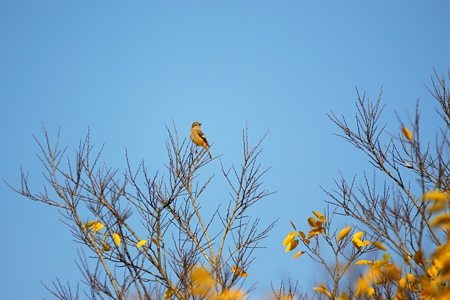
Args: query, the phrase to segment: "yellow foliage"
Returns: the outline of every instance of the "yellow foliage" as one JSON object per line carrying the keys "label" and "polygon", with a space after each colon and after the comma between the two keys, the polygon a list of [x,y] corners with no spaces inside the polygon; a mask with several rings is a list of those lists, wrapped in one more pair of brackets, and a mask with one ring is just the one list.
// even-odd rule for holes
{"label": "yellow foliage", "polygon": [[[196,267],[191,271],[190,277],[192,282],[192,286],[190,294],[194,297],[211,300],[238,300],[246,298],[246,293],[239,289],[233,289],[217,292],[217,282],[214,277],[206,268],[202,267]],[[235,267],[235,271],[242,271],[239,267]]]}
{"label": "yellow foliage", "polygon": [[406,127],[402,127],[402,134],[406,137],[409,142],[412,142],[413,140],[413,135],[410,130]]}
{"label": "yellow foliage", "polygon": [[305,253],[305,251],[299,251],[301,252],[297,252],[292,258],[293,259],[295,259],[299,257]]}
{"label": "yellow foliage", "polygon": [[367,241],[363,241],[361,240],[364,234],[364,232],[362,231],[358,231],[360,232],[355,233],[352,238],[352,242],[355,248],[356,248],[359,250],[361,250],[361,248],[371,244],[371,242],[366,240]]}
{"label": "yellow foliage", "polygon": [[85,228],[89,229],[89,228],[94,232],[96,232],[102,229],[104,226],[105,225],[100,222],[96,221],[90,221],[85,224],[84,225]]}
{"label": "yellow foliage", "polygon": [[324,217],[320,212],[314,211],[313,212],[313,213],[318,219],[320,221],[323,223],[327,222],[326,221],[325,215]]}
{"label": "yellow foliage", "polygon": [[166,300],[170,299],[170,298],[173,294],[172,290],[170,289],[168,289],[164,294],[164,300]]}
{"label": "yellow foliage", "polygon": [[318,287],[313,287],[313,290],[317,291],[326,295],[330,298],[332,297],[331,293],[328,290],[323,283],[319,283],[320,286]]}
{"label": "yellow foliage", "polygon": [[337,239],[337,243],[338,242],[348,235],[348,233],[351,231],[352,227],[350,226],[348,226],[344,228],[338,233]]}
{"label": "yellow foliage", "polygon": [[104,252],[110,251],[111,248],[110,245],[104,242],[102,242],[102,251],[106,251]]}
{"label": "yellow foliage", "polygon": [[138,242],[136,246],[137,246],[137,248],[143,247],[141,246],[145,245],[148,241],[146,240],[142,240],[138,241]]}
{"label": "yellow foliage", "polygon": [[117,246],[120,246],[121,241],[120,237],[117,233],[113,233],[113,236],[112,237],[114,241]]}
{"label": "yellow foliage", "polygon": [[428,212],[431,213],[442,210],[443,209],[447,206],[447,202],[443,201],[434,201],[433,205],[429,206],[427,209]]}
{"label": "yellow foliage", "polygon": [[320,234],[320,233],[324,232],[324,228],[322,227],[315,227],[309,232],[308,239],[309,239],[315,236]]}
{"label": "yellow foliage", "polygon": [[376,241],[371,243],[376,247],[381,250],[385,251],[388,249],[380,242]]}
{"label": "yellow foliage", "polygon": [[430,191],[426,193],[422,196],[422,200],[428,200],[445,201],[449,201],[450,199],[449,194],[438,190],[434,190],[436,191]]}
{"label": "yellow foliage", "polygon": [[241,268],[237,266],[233,266],[231,269],[233,273],[239,276],[245,277],[248,276],[247,272],[243,269],[241,269]]}
{"label": "yellow foliage", "polygon": [[368,265],[372,265],[373,263],[372,261],[366,260],[360,260],[356,262],[355,261],[355,265],[361,265],[365,264]]}
{"label": "yellow foliage", "polygon": [[285,246],[286,246],[291,243],[294,239],[295,237],[299,235],[299,232],[295,231],[294,232],[290,232],[285,238],[282,245]]}
{"label": "yellow foliage", "polygon": [[311,227],[315,227],[316,225],[316,221],[313,217],[309,217],[308,220],[308,222]]}
{"label": "yellow foliage", "polygon": [[285,252],[287,252],[291,251],[297,247],[299,243],[299,241],[297,240],[293,240],[293,241],[289,243],[286,247]]}
{"label": "yellow foliage", "polygon": [[444,213],[446,214],[441,214],[437,216],[433,219],[431,221],[431,225],[435,226],[439,226],[443,225],[448,226],[450,222],[450,214],[448,213]]}

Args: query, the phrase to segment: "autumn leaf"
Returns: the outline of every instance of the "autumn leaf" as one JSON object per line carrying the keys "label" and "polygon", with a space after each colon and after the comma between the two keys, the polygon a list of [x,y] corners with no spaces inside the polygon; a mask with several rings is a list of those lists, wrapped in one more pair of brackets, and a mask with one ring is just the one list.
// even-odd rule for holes
{"label": "autumn leaf", "polygon": [[402,127],[402,135],[403,133],[404,137],[406,137],[409,142],[412,142],[413,140],[413,135],[410,130],[406,127]]}
{"label": "autumn leaf", "polygon": [[449,194],[438,190],[434,190],[436,191],[430,191],[426,193],[422,196],[422,200],[429,200],[444,201],[448,201],[449,199]]}
{"label": "autumn leaf", "polygon": [[285,251],[286,252],[292,251],[294,249],[298,246],[299,242],[298,240],[294,240],[288,244],[287,245]]}
{"label": "autumn leaf", "polygon": [[173,294],[172,290],[170,289],[168,289],[164,294],[164,300],[166,300],[170,299]]}
{"label": "autumn leaf", "polygon": [[387,250],[386,246],[380,242],[376,241],[371,243],[373,244],[373,245],[379,249],[385,251]]}
{"label": "autumn leaf", "polygon": [[102,229],[104,226],[102,223],[98,222],[92,226],[92,231],[96,232]]}
{"label": "autumn leaf", "polygon": [[114,243],[118,246],[120,246],[121,241],[120,236],[116,233],[114,233],[112,237],[114,241]]}
{"label": "autumn leaf", "polygon": [[352,227],[350,226],[346,226],[348,227],[343,228],[339,233],[337,237],[337,242],[338,242],[348,235],[348,233],[351,231]]}
{"label": "autumn leaf", "polygon": [[450,214],[442,214],[436,217],[431,221],[431,225],[435,226],[444,225],[449,225],[450,221]]}
{"label": "autumn leaf", "polygon": [[301,252],[297,252],[292,258],[292,260],[293,260],[299,257],[305,253],[305,251],[299,251]]}
{"label": "autumn leaf", "polygon": [[372,265],[373,263],[373,261],[367,260],[361,260],[357,261],[353,264],[358,265]]}
{"label": "autumn leaf", "polygon": [[148,241],[146,240],[140,240],[137,244],[137,248],[139,248],[146,244]]}
{"label": "autumn leaf", "polygon": [[324,216],[320,213],[321,212],[313,211],[313,213],[319,220],[320,221],[324,223],[326,222],[326,220],[325,216]]}
{"label": "autumn leaf", "polygon": [[244,277],[248,276],[247,272],[243,269],[241,269],[241,268],[237,266],[233,266],[231,269],[233,273],[239,276]]}
{"label": "autumn leaf", "polygon": [[105,226],[100,222],[99,222],[96,220],[92,221],[90,221],[84,224],[84,226],[86,229],[90,229],[94,232],[96,232],[102,229]]}
{"label": "autumn leaf", "polygon": [[323,283],[319,283],[320,286],[318,287],[313,287],[313,290],[317,291],[324,294],[330,298],[332,297],[331,293],[328,290]]}
{"label": "autumn leaf", "polygon": [[282,245],[285,246],[292,242],[294,239],[299,233],[296,231],[292,232],[290,232],[285,238]]}
{"label": "autumn leaf", "polygon": [[104,242],[102,242],[102,250],[106,252],[109,251],[110,251],[111,248],[110,245]]}

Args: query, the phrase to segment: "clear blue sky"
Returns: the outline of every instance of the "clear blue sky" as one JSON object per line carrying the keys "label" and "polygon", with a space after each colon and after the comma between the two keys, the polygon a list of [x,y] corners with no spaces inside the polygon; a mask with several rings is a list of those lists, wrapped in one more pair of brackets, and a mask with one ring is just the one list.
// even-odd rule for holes
{"label": "clear blue sky", "polygon": [[[98,145],[107,142],[103,160],[112,167],[125,168],[125,146],[136,162],[144,159],[154,172],[161,169],[166,161],[165,144],[167,137],[165,126],[175,122],[181,136],[187,137],[192,121],[199,121],[213,146],[211,150],[214,155],[221,154],[225,164],[241,164],[241,131],[248,122],[251,143],[269,131],[261,158],[262,166],[273,167],[264,179],[265,188],[278,192],[258,205],[253,214],[267,222],[280,218],[277,226],[263,243],[269,248],[256,251],[257,258],[249,271],[248,282],[258,281],[257,294],[269,291],[269,282],[291,277],[308,290],[323,274],[306,269],[308,258],[303,257],[291,262],[291,254],[285,254],[281,242],[290,228],[289,219],[301,224],[312,210],[323,210],[326,197],[319,187],[331,188],[340,171],[351,176],[369,167],[364,157],[332,133],[338,131],[325,114],[331,110],[353,117],[356,86],[374,100],[383,86],[387,123],[393,133],[399,128],[395,110],[405,117],[407,111],[413,112],[416,100],[421,98],[425,122],[433,122],[432,112],[434,105],[422,83],[429,83],[434,67],[440,74],[450,68],[450,1],[320,1],[0,1],[0,136],[2,141],[0,177],[15,185],[19,185],[19,166],[29,171],[33,189],[38,192],[45,183],[41,175],[43,169],[35,155],[39,150],[31,135],[42,137],[41,123],[55,136],[60,126],[63,145],[69,145],[69,155],[90,127],[93,141]],[[2,246],[0,252],[0,299],[37,299],[42,296],[51,298],[39,281],[49,284],[58,276],[62,282],[76,283],[81,277],[75,264],[76,250],[68,229],[59,222],[59,215],[53,208],[18,196],[0,183]],[[203,172],[220,174],[220,164],[216,159]],[[226,201],[224,196],[209,201]]]}

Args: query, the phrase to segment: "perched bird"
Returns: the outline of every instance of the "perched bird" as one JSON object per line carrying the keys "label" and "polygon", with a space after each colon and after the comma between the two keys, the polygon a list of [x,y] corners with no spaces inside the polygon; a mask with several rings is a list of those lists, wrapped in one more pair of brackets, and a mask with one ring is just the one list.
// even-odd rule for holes
{"label": "perched bird", "polygon": [[212,158],[211,154],[209,150],[209,146],[206,138],[204,134],[200,128],[201,124],[202,123],[196,122],[195,121],[192,125],[190,132],[190,137],[192,141],[195,145],[204,147],[208,153],[210,158]]}

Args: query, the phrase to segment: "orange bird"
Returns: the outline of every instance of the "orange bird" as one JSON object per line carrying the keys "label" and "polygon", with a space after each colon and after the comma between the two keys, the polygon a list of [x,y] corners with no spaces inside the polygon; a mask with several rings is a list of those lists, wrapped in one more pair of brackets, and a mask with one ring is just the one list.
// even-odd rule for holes
{"label": "orange bird", "polygon": [[201,123],[195,121],[192,125],[190,132],[190,137],[192,141],[195,145],[204,147],[208,153],[210,158],[212,158],[211,154],[209,150],[209,145],[205,136],[201,129],[200,130]]}

